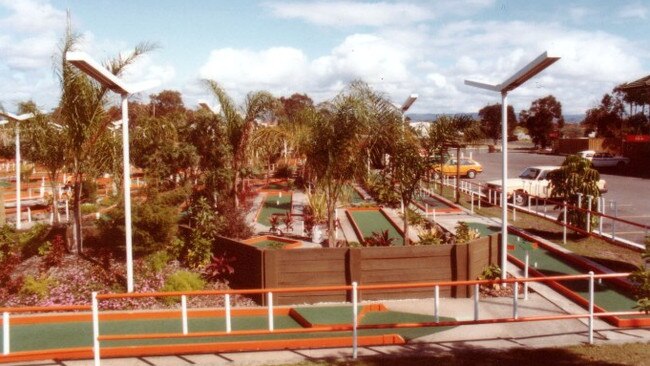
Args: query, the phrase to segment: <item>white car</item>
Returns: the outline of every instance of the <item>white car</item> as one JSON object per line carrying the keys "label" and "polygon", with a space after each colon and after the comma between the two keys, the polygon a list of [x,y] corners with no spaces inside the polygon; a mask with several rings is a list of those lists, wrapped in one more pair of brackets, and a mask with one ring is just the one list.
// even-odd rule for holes
{"label": "white car", "polygon": [[592,150],[587,150],[583,151],[579,151],[577,155],[591,161],[593,168],[602,168],[615,167],[621,169],[625,167],[629,164],[630,160],[629,158],[621,156],[615,156],[609,153],[603,152],[596,152]]}
{"label": "white car", "polygon": [[[560,166],[532,166],[527,168],[520,174],[518,178],[508,178],[508,199],[515,195],[515,204],[520,206],[525,204],[528,200],[528,196],[536,196],[542,198],[550,197],[550,191],[548,186],[550,181],[547,178],[548,173],[555,170],[560,169]],[[482,192],[487,195],[495,191],[501,192],[501,180],[488,181]],[[597,184],[601,193],[607,193],[607,184],[602,178]]]}

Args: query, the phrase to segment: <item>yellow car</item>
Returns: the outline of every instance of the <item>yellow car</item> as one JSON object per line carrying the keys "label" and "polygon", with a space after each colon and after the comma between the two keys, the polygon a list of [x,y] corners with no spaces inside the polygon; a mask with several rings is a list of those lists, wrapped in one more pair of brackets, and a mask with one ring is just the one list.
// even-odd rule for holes
{"label": "yellow car", "polygon": [[[474,160],[467,158],[460,158],[460,176],[466,176],[467,178],[474,179],[479,172],[480,174],[483,170],[481,164]],[[439,179],[442,173],[446,176],[456,176],[458,167],[456,158],[450,158],[441,166],[440,164],[434,165],[433,170],[433,175],[434,179]]]}

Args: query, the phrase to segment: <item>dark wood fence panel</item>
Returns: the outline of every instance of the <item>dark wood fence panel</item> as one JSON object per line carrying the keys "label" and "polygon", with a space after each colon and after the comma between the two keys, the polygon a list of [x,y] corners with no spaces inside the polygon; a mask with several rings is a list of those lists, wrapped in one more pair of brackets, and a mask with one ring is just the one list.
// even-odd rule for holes
{"label": "dark wood fence panel", "polygon": [[[466,245],[423,246],[372,248],[323,248],[280,250],[261,250],[252,246],[224,238],[215,243],[215,254],[224,253],[236,257],[234,264],[236,268],[230,282],[232,288],[284,288],[341,285],[348,285],[354,282],[364,285],[376,284],[443,281],[476,279],[488,264],[498,262],[498,235],[478,239]],[[351,293],[344,291],[333,291],[324,293],[309,292],[303,293],[274,293],[274,304],[279,305],[309,303],[350,301]],[[419,289],[365,291],[360,298],[371,300],[433,297],[433,288]],[[470,287],[440,287],[440,295],[446,297],[470,297],[473,293]],[[265,303],[267,299],[260,297],[254,297],[259,303]]]}

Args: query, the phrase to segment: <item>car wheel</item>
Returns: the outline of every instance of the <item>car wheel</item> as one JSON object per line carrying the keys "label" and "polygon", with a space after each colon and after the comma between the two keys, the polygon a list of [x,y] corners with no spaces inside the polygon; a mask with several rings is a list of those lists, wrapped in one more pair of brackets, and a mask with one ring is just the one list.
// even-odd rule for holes
{"label": "car wheel", "polygon": [[527,205],[528,201],[528,195],[526,192],[522,191],[516,191],[514,194],[513,202],[518,206],[522,206]]}
{"label": "car wheel", "polygon": [[469,170],[467,173],[467,177],[470,179],[474,179],[476,176],[476,172],[473,170]]}

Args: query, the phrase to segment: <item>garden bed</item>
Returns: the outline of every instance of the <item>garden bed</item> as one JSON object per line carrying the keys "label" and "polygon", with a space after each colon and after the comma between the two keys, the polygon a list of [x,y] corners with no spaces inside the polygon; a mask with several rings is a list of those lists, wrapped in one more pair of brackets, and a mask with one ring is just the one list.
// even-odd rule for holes
{"label": "garden bed", "polygon": [[302,245],[301,241],[280,237],[268,235],[264,235],[242,240],[242,243],[248,244],[260,249],[292,249],[301,247]]}

